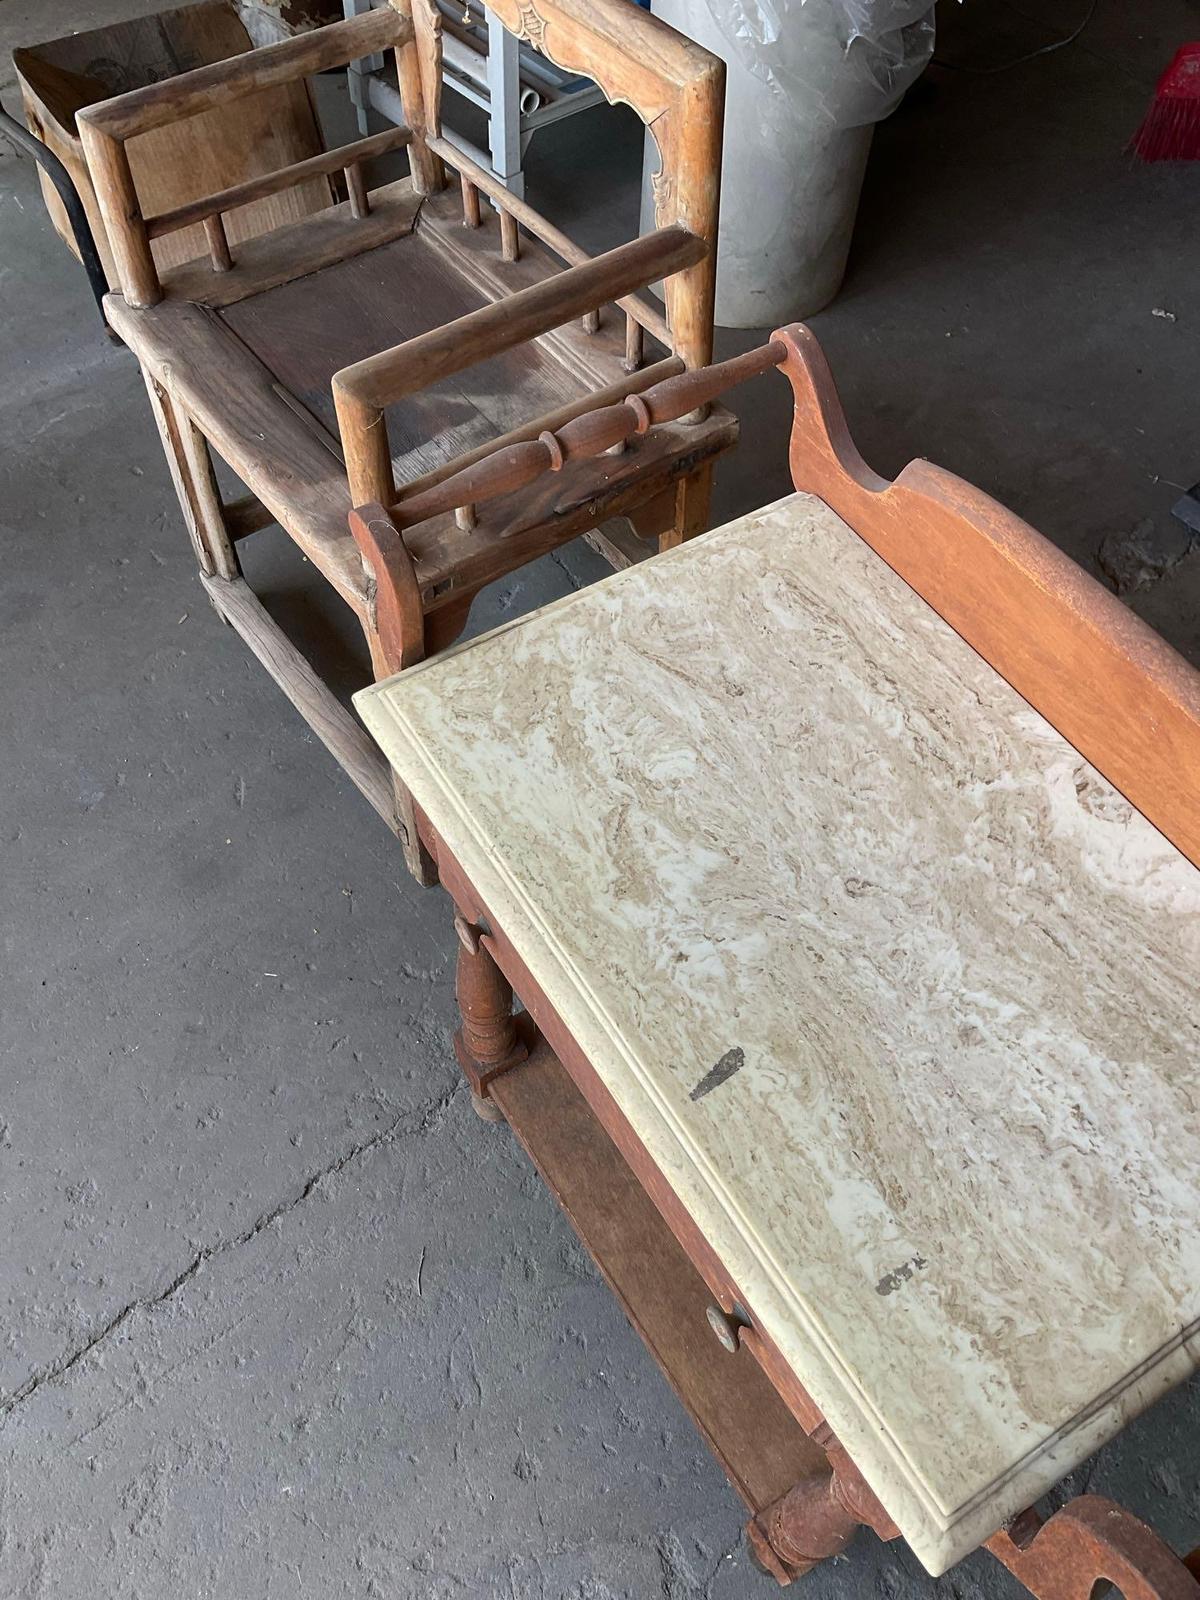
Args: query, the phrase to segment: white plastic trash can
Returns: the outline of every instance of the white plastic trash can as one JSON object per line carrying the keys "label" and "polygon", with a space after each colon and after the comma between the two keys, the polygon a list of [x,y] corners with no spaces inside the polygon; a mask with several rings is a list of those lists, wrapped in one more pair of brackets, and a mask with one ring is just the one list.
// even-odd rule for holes
{"label": "white plastic trash can", "polygon": [[[932,55],[934,31],[930,0],[651,0],[655,14],[726,61],[727,77],[716,316],[719,325],[737,327],[773,326],[808,316],[830,303],[843,279],[874,125],[893,108]],[[653,213],[650,176],[658,167],[657,151],[648,135],[643,207],[645,226]]]}

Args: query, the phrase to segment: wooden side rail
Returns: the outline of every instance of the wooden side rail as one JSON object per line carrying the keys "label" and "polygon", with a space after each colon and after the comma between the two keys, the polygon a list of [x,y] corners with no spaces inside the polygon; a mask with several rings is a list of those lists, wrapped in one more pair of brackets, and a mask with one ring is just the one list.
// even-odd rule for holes
{"label": "wooden side rail", "polygon": [[[515,227],[505,228],[505,220],[520,224],[571,265],[583,265],[593,258],[546,219],[530,204],[507,189],[502,182],[471,159],[444,137],[435,135],[428,138],[428,147],[461,175],[464,222],[469,226],[480,226],[481,219],[478,192],[482,191],[497,203],[502,222],[502,248],[506,259],[518,259],[520,250],[519,235]],[[634,296],[623,297],[615,302],[636,326],[648,332],[669,350],[673,347],[671,331],[664,317],[650,305]],[[626,367],[634,371],[641,363],[641,343],[629,337]],[[587,327],[593,332],[595,311],[588,312]]]}
{"label": "wooden side rail", "polygon": [[173,233],[303,183],[309,179],[343,171],[410,143],[413,134],[407,126],[398,126],[243,182],[146,219],[147,235],[152,239]]}
{"label": "wooden side rail", "polygon": [[[142,213],[125,146],[130,137],[192,116],[221,104],[355,60],[389,46],[395,48],[402,79],[416,80],[414,27],[403,1],[158,82],[79,110],[77,123],[126,303],[141,308],[157,304],[163,292],[150,247],[151,238],[197,221],[203,221],[215,270],[228,270],[232,263],[221,216],[229,207],[276,191],[263,178],[154,219],[154,233]],[[367,206],[359,163],[369,152],[350,147],[330,154],[331,166],[320,166],[323,156],[274,174],[280,188],[341,166],[346,172],[353,215],[366,214]],[[428,164],[418,95],[415,100],[417,115],[394,142],[410,145],[414,173],[424,173]]]}
{"label": "wooden side rail", "polygon": [[545,472],[558,472],[568,462],[601,454],[647,432],[651,426],[683,417],[706,405],[733,386],[781,364],[787,358],[787,347],[777,340],[726,362],[672,376],[615,404],[589,411],[554,431],[547,430],[531,441],[515,443],[500,449],[429,488],[402,496],[392,510],[393,520],[402,528],[449,511],[470,508],[530,484]]}
{"label": "wooden side rail", "polygon": [[335,373],[332,386],[353,505],[393,503],[396,495],[384,409],[387,405],[475,363],[521,344],[593,308],[695,264],[707,254],[705,241],[676,226],[642,237],[577,267]]}

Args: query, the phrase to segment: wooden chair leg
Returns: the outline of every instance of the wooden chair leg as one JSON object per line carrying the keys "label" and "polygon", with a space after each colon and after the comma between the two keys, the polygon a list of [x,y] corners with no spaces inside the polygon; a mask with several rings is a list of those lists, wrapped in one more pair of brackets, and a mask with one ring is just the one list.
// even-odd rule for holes
{"label": "wooden chair leg", "polygon": [[495,1078],[527,1059],[528,1049],[517,1034],[512,1006],[513,989],[482,941],[481,930],[459,912],[454,924],[459,943],[456,976],[456,992],[462,1023],[454,1038],[456,1058],[471,1087],[473,1108],[487,1121],[503,1121],[502,1114],[490,1096],[489,1085]]}
{"label": "wooden chair leg", "polygon": [[218,577],[228,581],[241,576],[240,564],[226,526],[221,501],[206,441],[186,414],[175,404],[166,388],[148,372],[143,372],[151,408],[163,445],[172,479],[201,573],[207,578]]}
{"label": "wooden chair leg", "polygon": [[[425,658],[425,619],[413,563],[399,530],[383,506],[369,505],[350,512],[350,529],[362,556],[370,583],[370,608],[363,622],[376,682],[387,678]],[[425,887],[438,883],[437,864],[420,837],[412,795],[393,773],[397,827],[409,872]]]}
{"label": "wooden chair leg", "polygon": [[709,525],[709,512],[714,470],[714,463],[708,462],[677,483],[675,491],[675,514],[673,526],[659,536],[659,552],[678,545],[706,531]]}

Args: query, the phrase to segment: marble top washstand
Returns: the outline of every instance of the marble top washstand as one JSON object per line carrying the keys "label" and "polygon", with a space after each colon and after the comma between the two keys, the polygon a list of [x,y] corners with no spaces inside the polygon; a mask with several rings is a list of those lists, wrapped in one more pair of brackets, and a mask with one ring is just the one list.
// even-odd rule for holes
{"label": "marble top washstand", "polygon": [[927,1568],[936,1574],[964,1556],[1200,1363],[1200,873],[823,503],[800,493],[357,695],[360,713],[778,1348]]}

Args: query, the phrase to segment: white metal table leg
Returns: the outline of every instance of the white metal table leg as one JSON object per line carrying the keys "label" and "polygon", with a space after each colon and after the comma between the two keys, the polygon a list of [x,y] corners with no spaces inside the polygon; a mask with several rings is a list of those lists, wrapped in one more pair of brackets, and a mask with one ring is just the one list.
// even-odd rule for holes
{"label": "white metal table leg", "polygon": [[489,8],[485,8],[488,32],[487,78],[490,101],[489,141],[492,168],[508,188],[519,197],[524,196],[524,176],[522,168],[519,57],[519,44]]}
{"label": "white metal table leg", "polygon": [[[377,52],[350,63],[347,68],[347,82],[350,98],[355,107],[360,134],[365,137],[369,132],[368,111],[370,100],[366,75],[382,72],[384,65],[384,55]],[[372,0],[343,0],[344,15],[348,19],[372,9]]]}

